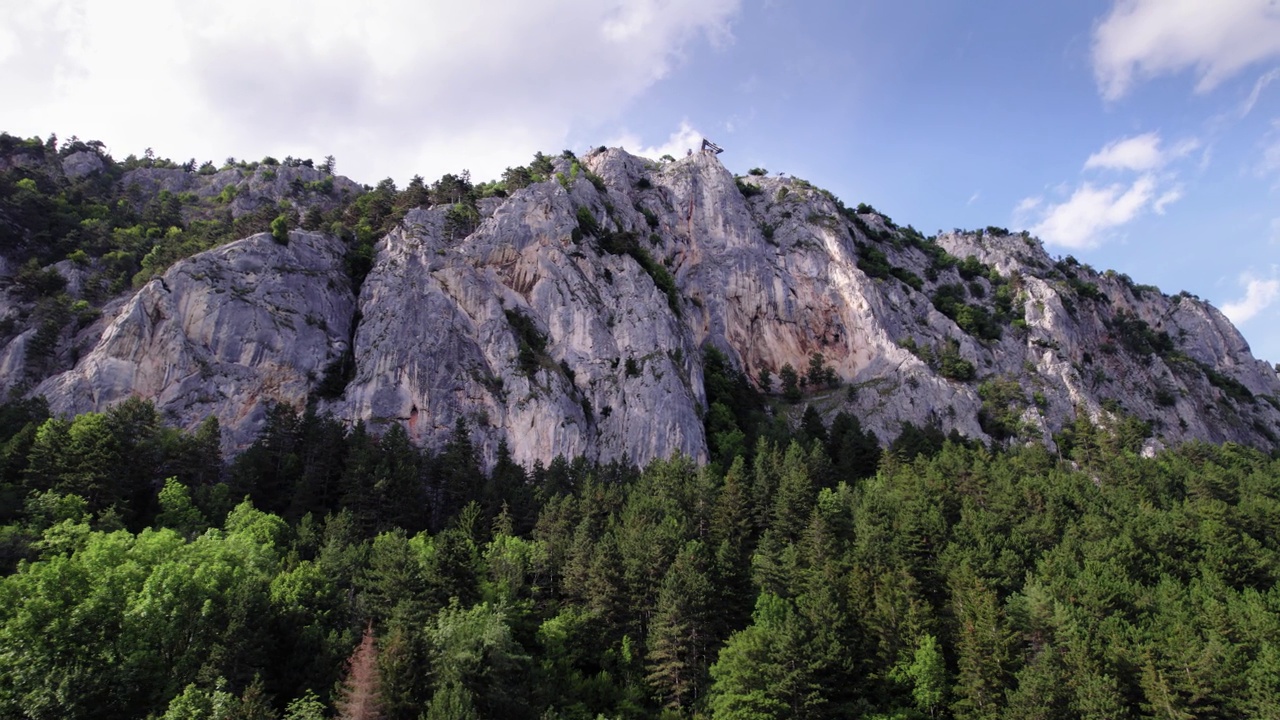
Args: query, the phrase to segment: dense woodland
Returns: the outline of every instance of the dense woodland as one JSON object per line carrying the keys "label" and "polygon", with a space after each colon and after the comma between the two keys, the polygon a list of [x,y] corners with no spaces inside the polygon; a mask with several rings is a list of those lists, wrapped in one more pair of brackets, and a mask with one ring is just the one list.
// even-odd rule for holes
{"label": "dense woodland", "polygon": [[[897,438],[877,438],[846,413],[825,423],[805,398],[833,381],[818,355],[807,371],[782,368],[779,396],[763,396],[724,356],[706,351],[708,465],[676,457],[641,468],[561,458],[525,469],[503,452],[486,473],[462,421],[441,449],[417,450],[398,425],[379,435],[306,409],[273,407],[258,441],[236,457],[222,457],[216,419],[188,432],[170,428],[152,405],[139,400],[74,418],[51,417],[43,401],[14,399],[0,407],[0,718],[634,718],[659,716],[721,718],[1280,718],[1280,460],[1240,446],[1185,445],[1145,459],[1136,453],[1146,432],[1130,419],[1102,428],[1082,420],[1057,436],[1055,454],[1038,445],[989,448],[909,424]],[[13,268],[18,315],[0,329],[0,341],[29,325],[40,328],[25,371],[36,380],[60,361],[54,350],[113,296],[188,255],[253,232],[324,228],[349,242],[348,270],[357,284],[368,270],[374,241],[410,207],[447,203],[450,232],[464,234],[477,220],[476,200],[552,177],[552,162],[541,154],[495,183],[473,185],[466,172],[398,189],[390,180],[331,204],[332,183],[297,184],[279,201],[233,218],[234,195],[137,197],[120,179],[130,169],[177,168],[204,176],[235,168],[259,177],[299,166],[333,175],[333,159],[176,164],[147,154],[116,163],[95,143],[0,136],[0,245]],[[71,180],[50,168],[85,150],[103,156],[104,170]],[[71,262],[87,277],[74,297],[54,262]],[[987,426],[1000,428],[999,395],[989,401]],[[341,393],[342,367],[316,392]],[[866,267],[898,277],[868,250]]]}
{"label": "dense woodland", "polygon": [[416,450],[397,426],[381,437],[316,414],[277,406],[258,442],[223,466],[215,420],[189,433],[166,428],[152,406],[139,400],[72,420],[49,418],[40,401],[12,402],[0,411],[4,578],[0,582],[0,716],[23,718],[594,718],[598,717],[821,718],[1280,717],[1280,462],[1252,449],[1192,444],[1143,459],[1120,433],[1081,422],[1062,437],[1063,457],[1035,445],[998,452],[910,427],[885,450],[847,414],[826,426],[811,412],[794,429],[717,355],[708,354],[709,427],[718,457],[705,467],[679,457],[640,469],[560,459],[525,470],[503,454],[491,472],[481,472],[464,423],[437,454]]}

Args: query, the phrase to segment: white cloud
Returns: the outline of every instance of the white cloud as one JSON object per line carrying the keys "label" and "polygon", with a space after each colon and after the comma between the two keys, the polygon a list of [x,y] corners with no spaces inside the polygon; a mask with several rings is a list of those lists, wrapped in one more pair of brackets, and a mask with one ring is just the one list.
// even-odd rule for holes
{"label": "white cloud", "polygon": [[264,155],[337,156],[339,171],[369,183],[389,173],[403,179],[415,173],[431,176],[468,167],[477,178],[492,177],[538,150],[559,150],[574,132],[612,124],[642,92],[672,72],[695,42],[726,43],[741,0],[528,0],[518,3],[441,3],[398,0],[364,4],[326,0],[223,0],[214,4],[166,0],[103,3],[90,0],[28,0],[6,9],[0,20],[0,88],[9,132],[100,138],[120,155],[153,146],[160,155],[220,160],[229,153],[254,158]]}
{"label": "white cloud", "polygon": [[1167,206],[1181,199],[1184,195],[1182,186],[1178,185],[1162,193],[1158,199],[1153,204],[1152,209],[1156,214],[1163,215]]}
{"label": "white cloud", "polygon": [[1154,132],[1111,142],[1101,150],[1093,154],[1085,161],[1084,169],[1100,168],[1144,171],[1153,169],[1163,164],[1163,156],[1159,149],[1160,139],[1159,134]]}
{"label": "white cloud", "polygon": [[[1116,183],[1102,188],[1086,182],[1077,188],[1069,199],[1064,202],[1046,207],[1039,222],[1029,229],[1049,244],[1075,249],[1094,248],[1103,241],[1108,232],[1133,220],[1152,205],[1156,189],[1156,181],[1151,175],[1143,175],[1131,184]],[[1025,211],[1037,206],[1025,200],[1018,206]]]}
{"label": "white cloud", "polygon": [[1144,172],[1158,169],[1171,161],[1185,156],[1199,147],[1198,141],[1191,139],[1183,140],[1170,149],[1162,149],[1161,145],[1162,141],[1159,132],[1149,132],[1144,134],[1113,141],[1087,159],[1084,165],[1084,169],[1106,169]]}
{"label": "white cloud", "polygon": [[1240,277],[1240,282],[1245,288],[1245,296],[1239,300],[1226,303],[1221,307],[1221,311],[1231,320],[1233,324],[1239,325],[1246,322],[1271,305],[1280,295],[1280,278],[1260,279],[1247,273]]}
{"label": "white cloud", "polygon": [[1039,197],[1028,197],[1019,202],[1014,211],[1015,216],[1024,216],[1042,205],[1043,199]]}
{"label": "white cloud", "polygon": [[1259,176],[1263,177],[1280,172],[1280,120],[1275,120],[1273,124],[1272,130],[1265,135],[1261,142],[1261,153],[1256,165],[1256,171]]}
{"label": "white cloud", "polygon": [[[1159,133],[1155,131],[1112,141],[1088,157],[1082,171],[1112,171],[1131,174],[1132,180],[1103,185],[1087,181],[1078,184],[1066,200],[1046,204],[1042,196],[1023,199],[1013,210],[1012,224],[1016,227],[1025,227],[1049,244],[1075,249],[1098,247],[1118,228],[1136,219],[1148,211],[1162,216],[1169,206],[1184,197],[1183,185],[1177,183],[1178,169],[1173,163],[1188,156],[1201,146],[1193,137],[1166,148]],[[1070,188],[1063,184],[1054,193],[1064,197]]]}
{"label": "white cloud", "polygon": [[1239,115],[1242,118],[1248,115],[1253,109],[1260,97],[1263,90],[1272,82],[1280,78],[1280,68],[1274,68],[1258,78],[1249,96],[1241,107]]}
{"label": "white cloud", "polygon": [[1104,99],[1115,100],[1124,96],[1137,81],[1193,69],[1197,76],[1196,92],[1205,92],[1250,65],[1280,55],[1280,4],[1272,0],[1117,0],[1110,14],[1094,28],[1093,59],[1095,75]]}
{"label": "white cloud", "polygon": [[609,141],[609,145],[623,148],[632,154],[657,160],[666,154],[676,158],[684,157],[691,150],[698,150],[704,136],[686,121],[682,121],[678,129],[673,132],[663,143],[655,146],[645,146],[639,137],[630,133],[625,133]]}

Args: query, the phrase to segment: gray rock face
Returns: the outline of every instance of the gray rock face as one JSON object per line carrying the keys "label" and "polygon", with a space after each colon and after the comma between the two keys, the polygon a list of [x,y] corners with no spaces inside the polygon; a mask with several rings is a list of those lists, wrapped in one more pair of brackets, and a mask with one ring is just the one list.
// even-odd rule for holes
{"label": "gray rock face", "polygon": [[88,151],[79,151],[69,155],[62,160],[62,169],[65,176],[72,179],[83,177],[101,171],[104,166],[102,159],[96,152]]}
{"label": "gray rock face", "polygon": [[[518,193],[461,245],[444,241],[443,211],[415,211],[379,245],[376,263],[360,294],[362,321],[355,340],[356,377],[335,412],[371,423],[405,422],[412,438],[433,447],[442,443],[459,417],[467,420],[489,461],[504,438],[518,462],[548,461],[558,455],[642,461],[679,453],[705,458],[705,441],[697,411],[702,395],[698,348],[647,275],[632,259],[601,255],[572,241],[574,197],[550,183],[534,192]],[[579,202],[599,201],[594,191],[578,186]],[[515,329],[522,317],[529,328]]]}
{"label": "gray rock face", "polygon": [[[557,158],[562,177],[481,203],[481,224],[466,237],[453,237],[444,208],[416,209],[377,245],[374,265],[356,298],[342,269],[343,245],[324,234],[293,233],[287,248],[259,235],[181,262],[103,318],[101,336],[73,369],[36,387],[61,413],[99,409],[135,393],[150,398],[185,427],[218,414],[231,450],[245,445],[260,427],[264,402],[281,400],[297,407],[316,395],[327,372],[349,352],[355,369],[347,385],[319,402],[322,409],[379,431],[400,422],[417,443],[438,449],[461,418],[489,463],[505,441],[516,460],[527,464],[561,455],[642,462],[679,453],[705,459],[702,347],[717,347],[751,378],[789,366],[804,374],[816,352],[835,373],[842,387],[810,391],[801,405],[776,409],[795,414],[811,403],[827,417],[848,410],[887,442],[907,423],[938,426],[972,438],[1052,442],[1052,435],[1082,414],[1106,424],[1131,416],[1150,424],[1153,445],[1197,438],[1272,447],[1280,433],[1280,381],[1272,367],[1253,358],[1241,336],[1218,311],[1194,298],[1164,295],[1120,276],[1049,258],[1037,242],[1020,236],[950,233],[930,242],[872,212],[852,213],[823,191],[793,178],[733,177],[714,157],[698,155],[659,165],[613,149],[580,160],[593,179]],[[228,170],[187,185],[196,174],[138,170],[131,178],[149,188],[217,195],[231,183],[270,198],[281,176],[268,179]]]}
{"label": "gray rock face", "polygon": [[362,191],[358,184],[345,177],[328,175],[318,169],[299,166],[260,166],[251,170],[232,167],[210,174],[202,174],[177,168],[140,168],[127,172],[121,180],[124,187],[134,189],[138,198],[145,200],[165,191],[175,194],[190,193],[206,203],[220,200],[225,201],[233,218],[238,218],[265,207],[275,207],[283,200],[301,208],[315,207],[327,211]]}
{"label": "gray rock face", "polygon": [[293,232],[287,246],[276,244],[268,234],[257,235],[194,257],[175,266],[137,292],[108,319],[96,346],[69,371],[42,382],[33,393],[46,395],[54,412],[70,414],[105,408],[134,395],[150,399],[177,424],[191,428],[212,413],[224,423],[225,441],[230,450],[247,446],[261,426],[265,404],[274,401],[300,405],[329,366],[346,351],[354,305],[350,285],[342,271],[343,245],[333,238],[315,233]]}

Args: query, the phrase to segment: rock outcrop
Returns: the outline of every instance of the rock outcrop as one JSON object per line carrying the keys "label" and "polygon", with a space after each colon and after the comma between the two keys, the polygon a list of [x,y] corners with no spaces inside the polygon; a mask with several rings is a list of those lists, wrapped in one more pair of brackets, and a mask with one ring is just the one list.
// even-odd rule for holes
{"label": "rock outcrop", "polygon": [[314,207],[323,211],[328,211],[351,199],[362,190],[361,186],[347,178],[330,174],[316,168],[300,166],[258,165],[249,168],[231,167],[205,174],[191,172],[178,168],[140,168],[127,171],[121,180],[124,187],[131,190],[139,200],[139,205],[163,191],[178,194],[190,193],[198,200],[210,201],[216,198],[225,199],[230,216],[238,218],[264,208],[275,209],[282,200],[301,208]]}
{"label": "rock outcrop", "polygon": [[188,427],[213,414],[227,427],[226,442],[231,449],[247,446],[262,425],[266,405],[271,402],[297,403],[311,393],[328,368],[346,352],[354,306],[350,283],[342,270],[345,247],[337,239],[316,233],[293,232],[287,245],[278,244],[265,233],[184,260],[103,316],[99,339],[73,369],[45,380],[32,393],[46,396],[54,413],[72,414],[105,408],[134,395],[149,398],[176,423]]}
{"label": "rock outcrop", "polygon": [[[1272,448],[1280,435],[1280,379],[1218,311],[1191,296],[1171,296],[1068,260],[1054,261],[1033,238],[989,231],[924,238],[863,206],[856,211],[799,179],[757,176],[736,179],[711,155],[658,164],[610,148],[576,162],[556,159],[558,177],[482,203],[478,226],[459,230],[445,207],[415,209],[377,245],[372,269],[355,295],[343,265],[344,243],[319,233],[292,232],[287,246],[258,235],[178,263],[100,319],[97,338],[72,369],[36,386],[60,413],[99,409],[134,394],[152,399],[179,424],[193,426],[210,413],[219,416],[230,449],[251,441],[269,400],[318,407],[377,430],[402,422],[415,442],[439,448],[461,418],[490,463],[504,440],[518,462],[548,461],[558,455],[638,462],[679,453],[705,459],[703,347],[716,347],[752,379],[791,366],[802,374],[818,353],[841,387],[811,388],[804,401],[829,417],[844,409],[887,441],[907,423],[936,426],[986,441],[1046,441],[1081,414],[1104,423],[1129,418],[1146,424],[1153,445],[1199,438]],[[155,191],[220,193],[233,180],[226,170],[193,190],[156,171],[136,171],[131,180]]]}

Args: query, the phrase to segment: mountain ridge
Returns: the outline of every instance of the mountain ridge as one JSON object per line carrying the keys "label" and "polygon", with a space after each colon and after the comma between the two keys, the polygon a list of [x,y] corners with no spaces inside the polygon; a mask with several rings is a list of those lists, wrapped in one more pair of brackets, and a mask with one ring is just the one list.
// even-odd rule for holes
{"label": "mountain ridge", "polygon": [[[810,403],[824,418],[848,411],[886,442],[910,425],[936,427],[984,442],[1054,442],[1080,416],[1100,424],[1132,423],[1142,431],[1149,449],[1194,438],[1275,449],[1280,431],[1280,379],[1271,365],[1253,358],[1238,331],[1212,306],[1188,295],[1168,296],[1114,272],[1100,273],[1069,258],[1054,261],[1035,239],[994,229],[926,238],[866,206],[851,208],[803,180],[758,174],[736,177],[709,154],[656,163],[612,148],[548,160],[541,179],[497,196],[409,209],[389,231],[372,239],[367,276],[351,275],[351,243],[324,229],[255,235],[180,260],[136,290],[102,304],[100,317],[59,336],[60,365],[27,391],[46,396],[57,413],[99,410],[136,394],[151,399],[179,425],[192,427],[210,413],[220,418],[228,449],[243,448],[261,428],[268,403],[307,404],[380,431],[400,422],[417,444],[438,448],[460,420],[468,425],[488,465],[503,441],[522,464],[576,455],[638,463],[678,453],[709,459],[703,349],[715,348],[758,387],[762,371],[776,378],[789,366],[800,377],[817,358],[820,384],[833,375],[840,388],[772,404],[776,412],[796,416]],[[336,208],[334,195],[307,190],[306,168],[258,168],[226,182],[183,169],[129,171],[199,197],[220,195],[232,184],[243,215],[287,201],[297,214]],[[0,365],[9,388],[39,328],[27,326],[0,349]],[[71,281],[84,272],[63,260],[51,267]],[[103,172],[80,158],[64,165],[88,176]],[[12,285],[6,289],[6,314],[22,314]],[[349,198],[356,193],[354,182],[335,180]]]}

